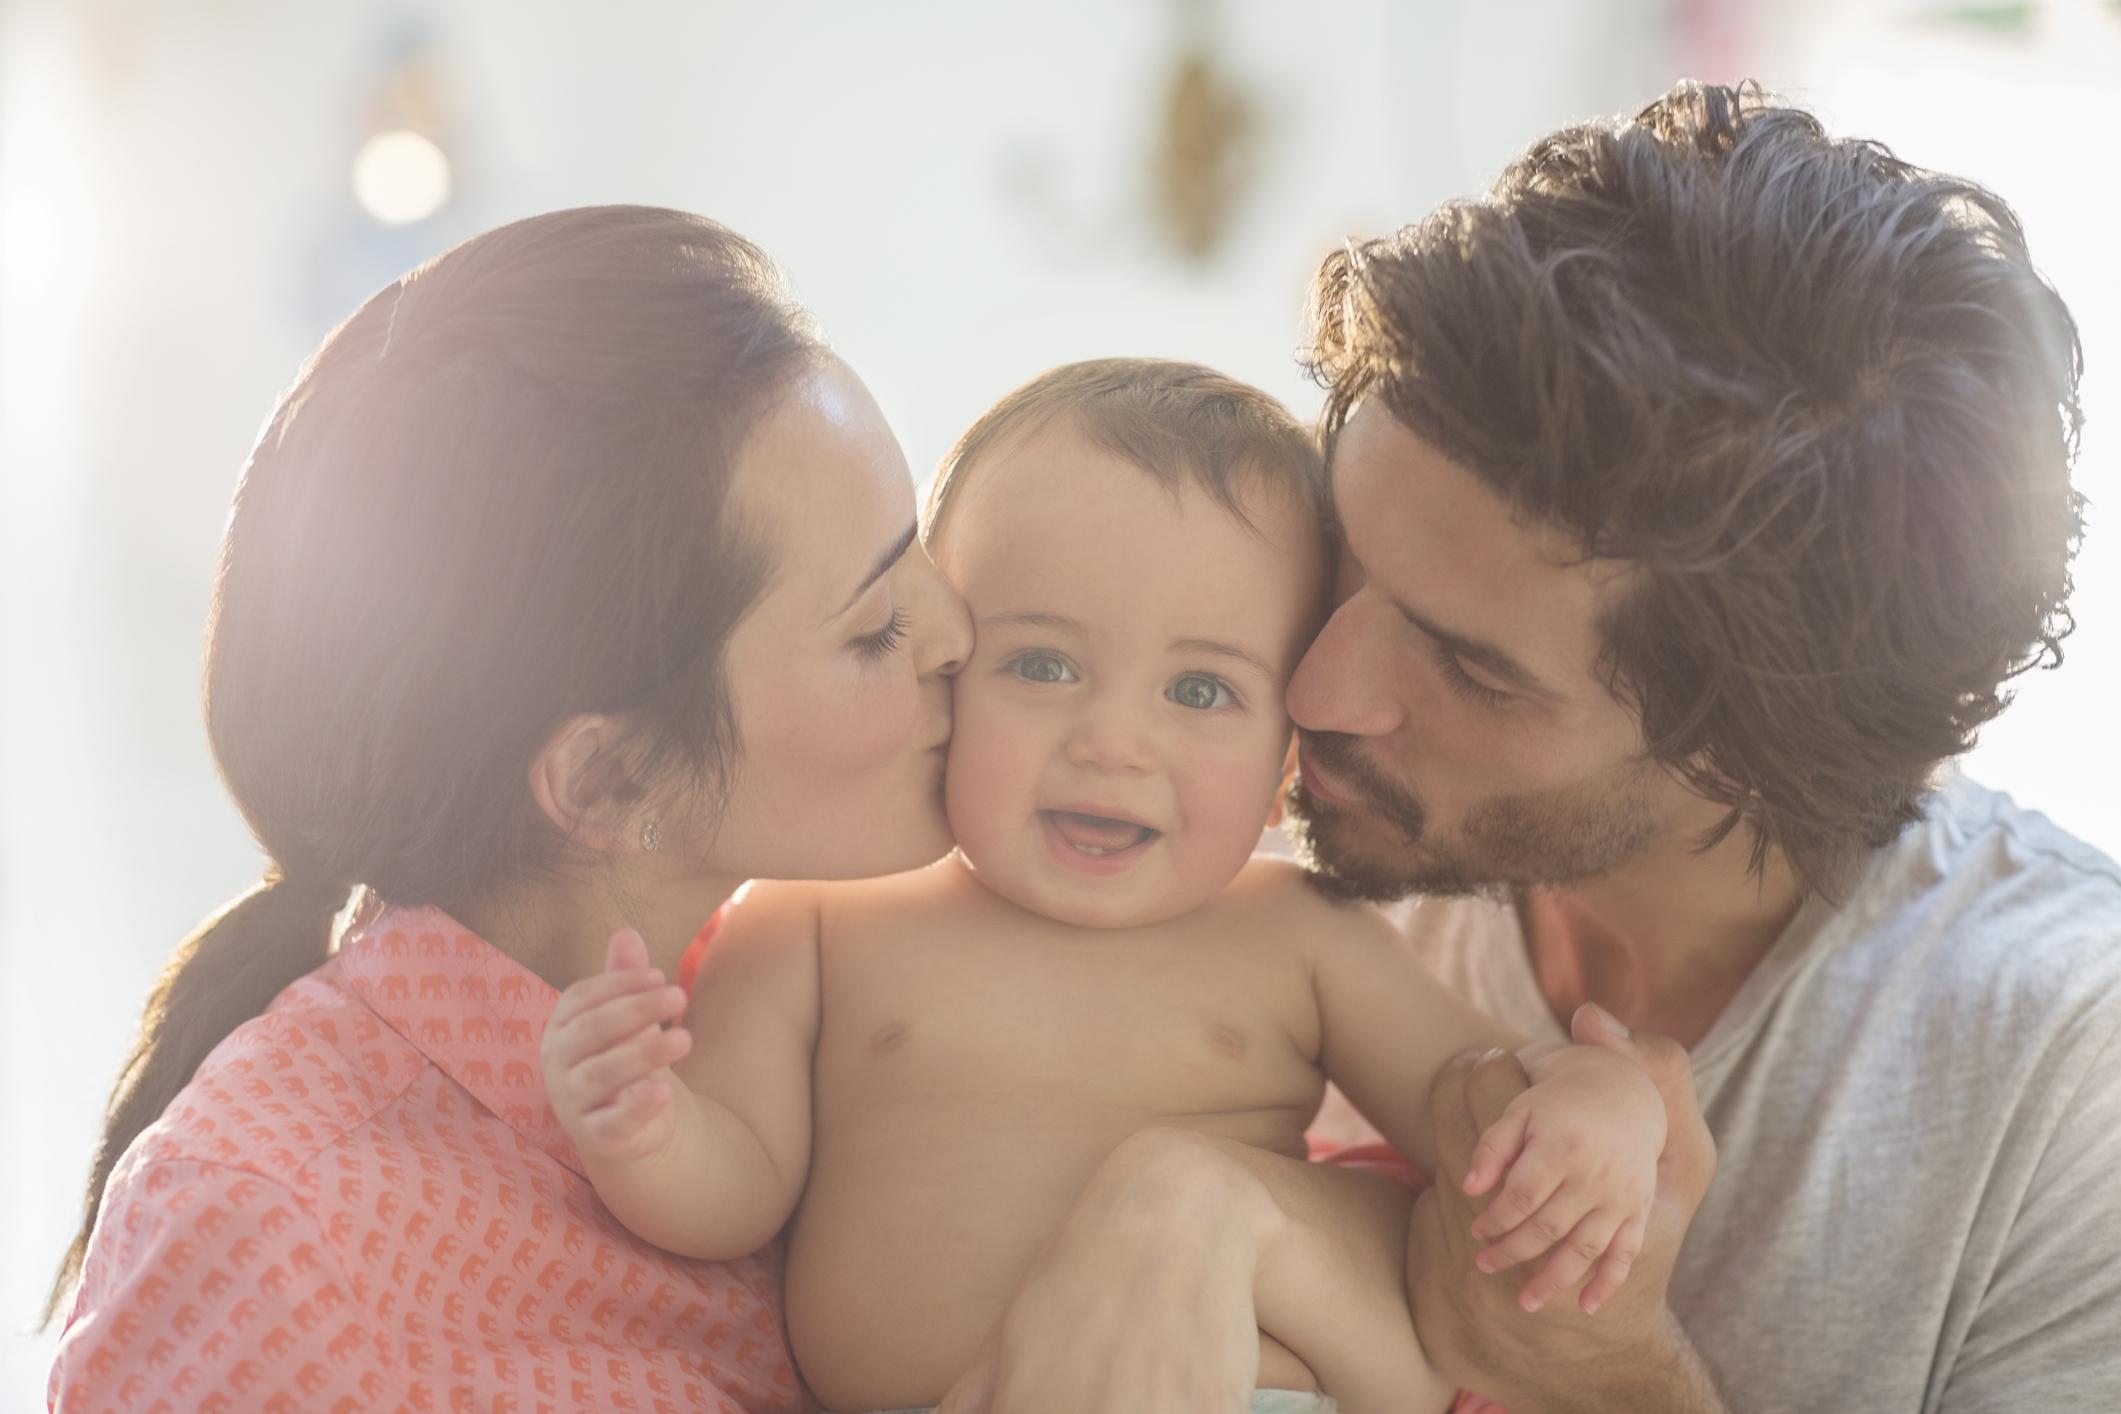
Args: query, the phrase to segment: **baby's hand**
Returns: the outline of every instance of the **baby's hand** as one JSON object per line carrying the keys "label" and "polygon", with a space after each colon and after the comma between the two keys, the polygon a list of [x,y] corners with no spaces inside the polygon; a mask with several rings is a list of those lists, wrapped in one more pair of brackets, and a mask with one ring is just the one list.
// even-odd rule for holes
{"label": "baby's hand", "polygon": [[637,932],[624,928],[609,939],[606,971],[566,988],[555,1008],[540,1043],[547,1095],[564,1129],[584,1156],[622,1162],[654,1154],[671,1139],[675,1129],[677,1080],[668,1067],[691,1050],[691,1033],[673,1023],[685,1013],[687,996],[649,964],[645,943]]}
{"label": "baby's hand", "polygon": [[1474,1259],[1482,1271],[1498,1272],[1557,1248],[1550,1260],[1520,1291],[1520,1306],[1537,1312],[1554,1293],[1571,1287],[1597,1264],[1597,1274],[1580,1295],[1581,1310],[1593,1314],[1622,1282],[1641,1248],[1666,1135],[1666,1114],[1660,1093],[1642,1066],[1610,1049],[1570,1045],[1536,1061],[1532,1086],[1513,1101],[1477,1144],[1464,1186],[1470,1196],[1488,1192],[1507,1173],[1507,1181],[1472,1226],[1474,1239],[1489,1244]]}

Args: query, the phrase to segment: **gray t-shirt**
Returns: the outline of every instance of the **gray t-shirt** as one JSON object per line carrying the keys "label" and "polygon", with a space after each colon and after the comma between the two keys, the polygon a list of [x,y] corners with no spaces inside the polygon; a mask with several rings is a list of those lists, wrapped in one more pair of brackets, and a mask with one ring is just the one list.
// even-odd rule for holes
{"label": "gray t-shirt", "polygon": [[[1878,853],[1842,908],[1807,903],[1693,1053],[1695,1080],[1719,1150],[1719,1174],[1687,1238],[1671,1288],[1671,1303],[1737,1414],[1835,1409],[1960,1414],[2012,1410],[2121,1411],[2121,865],[2004,797],[1955,778],[1932,799],[1926,818]],[[1475,1005],[1538,1038],[1564,1034],[1537,987],[1514,909],[1475,900],[1425,900],[1398,906],[1398,919],[1434,971]]]}

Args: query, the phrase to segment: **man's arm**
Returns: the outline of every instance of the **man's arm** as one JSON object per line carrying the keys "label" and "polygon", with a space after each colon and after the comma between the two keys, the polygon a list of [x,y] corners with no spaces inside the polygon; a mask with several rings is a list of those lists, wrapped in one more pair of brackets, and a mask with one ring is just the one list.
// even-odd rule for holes
{"label": "man's arm", "polygon": [[1462,1182],[1479,1135],[1527,1085],[1520,1065],[1509,1055],[1462,1056],[1446,1067],[1430,1090],[1438,1161],[1436,1183],[1418,1199],[1408,1237],[1410,1301],[1424,1348],[1438,1368],[1517,1414],[1726,1414],[1726,1406],[1665,1300],[1680,1243],[1715,1171],[1714,1145],[1700,1114],[1684,1049],[1663,1038],[1612,1033],[1586,1009],[1575,1022],[1576,1040],[1622,1050],[1647,1068],[1667,1102],[1668,1136],[1644,1246],[1628,1281],[1596,1314],[1587,1318],[1570,1302],[1557,1302],[1536,1316],[1521,1311],[1515,1299],[1518,1282],[1510,1272],[1487,1277],[1473,1268],[1472,1224],[1485,1202],[1464,1196]]}

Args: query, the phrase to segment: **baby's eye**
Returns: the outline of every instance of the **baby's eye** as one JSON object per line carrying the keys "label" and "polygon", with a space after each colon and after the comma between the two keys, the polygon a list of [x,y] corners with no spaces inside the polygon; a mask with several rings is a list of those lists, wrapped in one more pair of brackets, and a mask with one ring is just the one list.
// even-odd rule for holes
{"label": "baby's eye", "polygon": [[1042,652],[1028,652],[1011,659],[1005,668],[1024,681],[1043,684],[1067,684],[1076,680],[1072,667],[1062,658],[1055,654]]}
{"label": "baby's eye", "polygon": [[1185,674],[1174,681],[1167,691],[1167,696],[1179,705],[1198,710],[1206,710],[1235,705],[1238,699],[1226,683],[1210,674]]}

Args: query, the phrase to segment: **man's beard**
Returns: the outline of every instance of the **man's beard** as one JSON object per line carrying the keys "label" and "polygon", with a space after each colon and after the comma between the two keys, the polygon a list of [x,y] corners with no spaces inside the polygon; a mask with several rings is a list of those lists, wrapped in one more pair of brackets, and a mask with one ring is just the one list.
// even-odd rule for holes
{"label": "man's beard", "polygon": [[1303,791],[1300,777],[1290,787],[1285,804],[1297,852],[1318,890],[1337,898],[1387,903],[1414,894],[1508,898],[1527,888],[1573,883],[1606,874],[1644,848],[1657,833],[1642,766],[1625,767],[1620,776],[1548,791],[1488,797],[1470,809],[1455,839],[1429,838],[1427,813],[1419,800],[1364,759],[1354,736],[1300,731],[1304,752],[1368,809],[1351,810],[1331,805]]}

